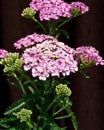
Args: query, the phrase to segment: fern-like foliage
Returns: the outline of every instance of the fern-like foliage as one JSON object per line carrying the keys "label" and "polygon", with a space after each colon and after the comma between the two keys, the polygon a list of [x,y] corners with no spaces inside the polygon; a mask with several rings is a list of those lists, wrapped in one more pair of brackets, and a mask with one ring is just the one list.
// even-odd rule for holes
{"label": "fern-like foliage", "polygon": [[8,108],[7,109],[4,114],[5,115],[9,115],[14,112],[17,111],[25,106],[30,103],[31,103],[32,100],[34,100],[34,96],[36,95],[32,94],[29,94],[31,95],[27,95],[16,102],[14,103]]}
{"label": "fern-like foliage", "polygon": [[62,119],[69,118],[69,116],[71,120],[73,125],[74,130],[78,130],[78,125],[76,117],[73,111],[72,110],[71,105],[72,107],[72,102],[69,97],[62,97],[64,96],[60,97],[59,98],[57,101],[58,104],[60,108],[64,108],[63,109],[67,114],[68,115],[64,115],[60,117],[56,117],[56,119]]}

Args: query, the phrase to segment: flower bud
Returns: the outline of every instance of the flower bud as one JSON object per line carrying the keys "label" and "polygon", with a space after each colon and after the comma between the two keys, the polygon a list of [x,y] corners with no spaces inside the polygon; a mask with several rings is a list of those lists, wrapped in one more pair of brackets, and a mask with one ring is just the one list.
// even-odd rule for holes
{"label": "flower bud", "polygon": [[23,63],[23,62],[19,57],[19,53],[8,53],[5,58],[1,60],[0,64],[4,65],[4,72],[7,73],[11,74],[15,71],[20,69],[22,67]]}
{"label": "flower bud", "polygon": [[35,17],[34,16],[36,13],[36,11],[29,7],[28,7],[23,10],[21,15],[24,17],[29,18]]}
{"label": "flower bud", "polygon": [[66,84],[60,84],[56,86],[55,90],[57,95],[61,95],[70,96],[71,94],[71,92],[70,88],[68,88]]}
{"label": "flower bud", "polygon": [[18,119],[20,119],[20,122],[25,122],[26,121],[31,117],[32,111],[24,108],[23,108],[18,112],[13,114],[16,116],[17,116]]}

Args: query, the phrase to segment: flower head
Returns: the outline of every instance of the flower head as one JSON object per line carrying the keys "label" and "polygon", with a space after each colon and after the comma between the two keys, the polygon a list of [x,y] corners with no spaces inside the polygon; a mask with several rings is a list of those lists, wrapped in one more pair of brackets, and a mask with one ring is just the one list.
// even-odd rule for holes
{"label": "flower head", "polygon": [[19,57],[19,53],[9,53],[11,52],[7,53],[6,57],[3,59],[1,59],[0,64],[4,65],[4,72],[7,73],[11,74],[15,71],[18,70],[22,67],[23,63],[23,62]]}
{"label": "flower head", "polygon": [[66,2],[63,1],[65,0],[32,0],[30,3],[30,7],[34,10],[39,11],[39,16],[41,21],[46,20],[54,19],[56,20],[60,18],[60,17],[64,17],[69,18],[73,17],[73,11],[77,9],[78,10],[78,14],[76,15],[79,15],[79,11],[82,15],[83,14],[89,10],[89,7],[84,4],[85,3],[79,2],[73,2],[70,4]]}
{"label": "flower head", "polygon": [[14,43],[14,47],[17,49],[20,49],[24,47],[26,48],[27,47],[35,45],[35,44],[44,42],[46,40],[54,40],[56,39],[52,36],[49,36],[44,34],[40,34],[34,33],[34,34],[26,36],[25,38],[21,38],[21,39]]}
{"label": "flower head", "polygon": [[76,47],[75,54],[75,58],[79,64],[83,67],[87,67],[88,65],[88,67],[92,65],[104,65],[104,61],[100,55],[99,54],[99,53],[94,47],[90,46],[82,46],[77,48]]}
{"label": "flower head", "polygon": [[89,11],[89,7],[87,6],[83,3],[78,1],[79,2],[72,2],[71,5],[71,9],[73,12],[73,14],[76,9],[79,13],[83,14]]}
{"label": "flower head", "polygon": [[20,122],[25,122],[26,121],[31,117],[32,111],[24,108],[23,108],[18,112],[13,114],[16,116],[17,116],[18,119],[20,119]]}
{"label": "flower head", "polygon": [[36,11],[31,8],[28,7],[24,9],[21,15],[24,17],[29,18],[35,17],[34,16],[36,13]]}
{"label": "flower head", "polygon": [[70,75],[71,71],[73,73],[77,71],[78,71],[77,62],[74,60],[73,53],[74,50],[63,43],[56,40],[47,40],[39,44],[35,44],[37,45],[31,48],[27,48],[22,55],[22,59],[24,62],[24,70],[26,71],[30,70],[32,71],[32,75],[33,77],[37,77],[41,80],[45,80],[50,76],[55,76],[60,77],[60,75],[66,76],[64,75]]}
{"label": "flower head", "polygon": [[70,88],[68,88],[66,84],[60,84],[56,86],[55,90],[57,95],[61,95],[70,96],[71,94],[71,92]]}

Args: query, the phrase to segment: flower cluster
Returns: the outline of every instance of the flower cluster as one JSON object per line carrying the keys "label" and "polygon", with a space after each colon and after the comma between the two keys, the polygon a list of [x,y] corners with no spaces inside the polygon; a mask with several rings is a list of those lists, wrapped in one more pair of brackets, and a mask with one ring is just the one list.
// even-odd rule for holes
{"label": "flower cluster", "polygon": [[[22,68],[23,62],[20,58],[19,55],[19,53],[12,53],[8,52],[5,57],[6,58],[2,58],[0,61],[0,64],[4,65],[4,70],[2,70],[6,73],[11,74],[15,72],[13,71],[20,70],[18,69]],[[0,56],[1,58],[1,54]],[[5,50],[4,51],[5,53]]]}
{"label": "flower cluster", "polygon": [[75,53],[75,57],[77,61],[81,66],[82,68],[82,66],[85,67],[92,65],[104,65],[104,61],[100,55],[99,56],[99,51],[97,51],[94,47],[90,46],[83,46],[76,48]]}
{"label": "flower cluster", "polygon": [[44,34],[40,34],[34,33],[34,34],[26,36],[25,38],[21,38],[21,39],[14,43],[14,47],[17,49],[21,49],[22,47],[26,47],[25,48],[30,46],[35,45],[35,44],[44,42],[46,40],[54,40],[56,39],[52,36],[49,36]]}
{"label": "flower cluster", "polygon": [[61,75],[65,76],[70,75],[71,71],[73,73],[77,71],[78,71],[78,66],[86,68],[87,67],[93,65],[104,65],[104,61],[97,50],[93,47],[89,46],[84,46],[76,48],[75,50],[61,42],[60,42],[52,36],[50,36],[43,34],[38,34],[34,33],[34,34],[26,36],[26,37],[19,40],[15,43],[14,42],[14,47],[15,45],[16,49],[19,49],[23,47],[29,47],[31,48],[26,48],[24,52],[22,54],[22,59],[24,63],[24,67],[23,65],[25,71],[31,70],[32,74],[33,77],[37,77],[41,80],[45,80],[50,76],[55,76],[60,77]]}
{"label": "flower cluster", "polygon": [[59,95],[70,96],[71,95],[71,91],[69,87],[68,89],[68,86],[65,84],[60,84],[56,86],[55,90],[57,95]]}
{"label": "flower cluster", "polygon": [[48,77],[53,76],[59,77],[62,76],[67,76],[71,74],[69,73],[74,73],[78,71],[78,68],[85,68],[89,67],[93,65],[104,65],[104,61],[97,50],[94,47],[90,46],[82,46],[75,49],[75,50],[70,47],[66,45],[62,42],[60,42],[52,36],[50,36],[43,34],[38,34],[34,33],[34,34],[26,36],[26,37],[21,39],[14,43],[14,47],[15,46],[17,50],[23,47],[26,47],[23,53],[22,54],[21,59],[19,58],[19,54],[15,53],[8,53],[8,55],[6,50],[1,50],[1,54],[0,57],[5,58],[1,60],[1,65],[2,63],[5,67],[4,68],[4,72],[11,73],[9,72],[13,72],[17,69],[15,68],[21,68],[23,64],[24,71],[31,71],[33,77],[39,78],[41,80],[46,80]]}
{"label": "flower cluster", "polygon": [[17,116],[18,119],[20,119],[20,122],[25,122],[26,121],[31,117],[32,111],[24,108],[23,108],[18,112],[13,114],[16,116]]}
{"label": "flower cluster", "polygon": [[34,10],[39,11],[39,16],[41,21],[46,20],[54,19],[56,20],[60,18],[61,17],[65,17],[70,18],[74,16],[74,10],[77,10],[78,14],[80,13],[82,14],[88,11],[89,10],[88,6],[81,2],[73,2],[70,4],[66,2],[65,2],[62,0],[32,0],[30,3],[30,7]]}
{"label": "flower cluster", "polygon": [[74,50],[63,43],[61,42],[51,40],[47,40],[39,44],[35,44],[37,45],[31,48],[26,49],[22,55],[22,59],[24,62],[24,69],[25,71],[30,70],[32,71],[32,76],[35,77],[39,77],[40,80],[45,80],[50,76],[55,76],[60,77],[60,74],[64,75],[62,76],[69,75],[72,71],[73,73],[77,71],[78,71],[77,63],[78,62],[74,60],[73,53]]}
{"label": "flower cluster", "polygon": [[27,18],[33,17],[36,13],[36,11],[31,9],[32,8],[26,7],[28,8],[24,9],[21,15],[22,16],[23,16]]}

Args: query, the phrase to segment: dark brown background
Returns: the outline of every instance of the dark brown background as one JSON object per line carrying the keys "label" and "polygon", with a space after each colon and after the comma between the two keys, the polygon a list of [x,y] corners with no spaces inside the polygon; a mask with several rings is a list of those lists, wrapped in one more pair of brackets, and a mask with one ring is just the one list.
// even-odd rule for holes
{"label": "dark brown background", "polygon": [[[74,111],[77,116],[79,126],[79,130],[104,130],[104,76],[104,67],[94,67],[87,70],[85,71],[92,77],[89,79],[85,79],[81,74],[77,73],[71,76],[72,82],[71,86],[72,92],[73,108]],[[75,19],[74,19],[68,24],[66,26],[71,38],[67,41],[65,42],[68,44],[72,47],[76,47],[84,45],[90,45],[95,47],[99,50],[102,57],[104,58],[104,26],[104,0],[83,0],[82,2],[86,3],[90,7],[90,11],[86,14]],[[24,8],[28,6],[30,0],[1,0],[0,3],[0,47],[6,49],[10,51],[14,51],[13,44],[16,41],[22,37],[26,36],[27,34],[31,34],[34,32],[35,28],[35,24],[33,21],[25,19],[20,16],[21,12]],[[2,117],[2,113],[9,104],[19,98],[21,94],[19,91],[12,87],[7,86],[6,77],[2,76],[2,68],[0,68],[0,114]],[[67,120],[65,123],[69,126],[70,122]]]}

